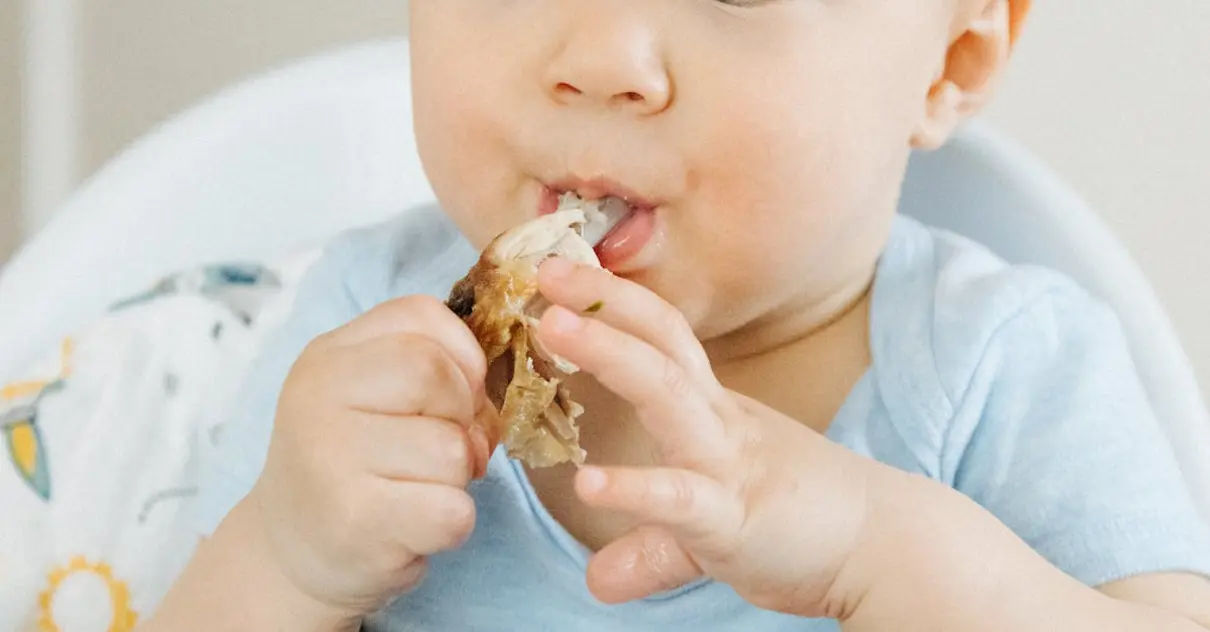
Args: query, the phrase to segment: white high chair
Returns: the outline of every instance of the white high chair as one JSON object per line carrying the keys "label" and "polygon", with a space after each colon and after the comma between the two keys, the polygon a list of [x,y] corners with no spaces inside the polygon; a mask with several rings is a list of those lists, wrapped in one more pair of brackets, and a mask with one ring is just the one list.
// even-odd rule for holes
{"label": "white high chair", "polygon": [[[405,40],[368,43],[306,60],[238,85],[176,118],[130,148],[89,181],[36,239],[21,250],[0,277],[0,381],[40,350],[102,313],[113,299],[140,290],[159,275],[206,261],[267,260],[319,243],[341,229],[371,222],[433,199],[416,154],[412,133],[407,46]],[[946,148],[913,158],[901,207],[903,212],[974,238],[1011,261],[1039,263],[1063,271],[1114,306],[1124,321],[1148,394],[1171,439],[1184,472],[1206,514],[1210,516],[1210,422],[1191,369],[1165,313],[1123,246],[1113,237],[1090,209],[1032,155],[980,124],[968,126]]]}

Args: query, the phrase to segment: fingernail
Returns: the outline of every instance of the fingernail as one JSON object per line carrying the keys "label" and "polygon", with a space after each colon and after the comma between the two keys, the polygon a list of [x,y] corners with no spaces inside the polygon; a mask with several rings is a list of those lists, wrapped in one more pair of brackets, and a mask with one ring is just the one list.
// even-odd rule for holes
{"label": "fingernail", "polygon": [[569,277],[575,272],[575,264],[566,258],[556,256],[548,259],[541,266],[544,270],[546,274],[553,278],[560,279]]}
{"label": "fingernail", "polygon": [[560,306],[553,306],[548,311],[550,322],[555,331],[559,333],[572,333],[583,329],[585,322],[580,316],[569,310]]}
{"label": "fingernail", "polygon": [[607,485],[607,474],[601,469],[589,466],[584,468],[579,472],[581,491],[592,494],[598,493],[604,490]]}

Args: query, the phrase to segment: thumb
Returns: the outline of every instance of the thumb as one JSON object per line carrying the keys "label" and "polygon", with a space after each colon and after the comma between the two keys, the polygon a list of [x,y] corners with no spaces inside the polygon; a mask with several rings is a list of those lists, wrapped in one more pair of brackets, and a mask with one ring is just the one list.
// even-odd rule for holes
{"label": "thumb", "polygon": [[700,567],[671,535],[668,531],[658,527],[643,526],[633,530],[604,548],[593,557],[587,569],[587,581],[589,589],[596,598],[604,603],[615,604],[648,597],[663,591],[675,589],[701,577],[703,573]]}

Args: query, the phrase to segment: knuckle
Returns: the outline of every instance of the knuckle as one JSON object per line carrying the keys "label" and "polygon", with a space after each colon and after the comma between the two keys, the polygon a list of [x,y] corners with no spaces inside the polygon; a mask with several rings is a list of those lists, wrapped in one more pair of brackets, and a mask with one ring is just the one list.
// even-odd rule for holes
{"label": "knuckle", "polygon": [[459,371],[443,347],[435,341],[427,337],[414,335],[404,335],[397,338],[401,357],[407,358],[409,374],[408,378],[420,392],[428,392],[448,385],[458,377]]}
{"label": "knuckle", "polygon": [[480,346],[472,331],[440,300],[430,295],[412,295],[396,299],[379,307],[388,311],[387,316],[396,320],[414,323],[415,331],[435,342],[439,341],[445,351],[453,358],[459,358],[473,374],[486,374],[487,366]]}
{"label": "knuckle", "polygon": [[445,352],[441,345],[429,337],[410,333],[401,333],[390,337],[396,352],[407,357],[409,361],[417,365],[426,366],[438,364],[444,360]]}
{"label": "knuckle", "polygon": [[765,441],[765,430],[758,423],[740,423],[734,425],[730,432],[732,436],[730,442],[734,447],[735,454],[740,457],[758,454],[762,451]]}
{"label": "knuckle", "polygon": [[459,372],[449,353],[444,346],[430,338],[422,336],[410,336],[408,345],[413,349],[418,363],[424,368],[426,373],[434,375],[446,380]]}
{"label": "knuckle", "polygon": [[393,346],[390,357],[379,361],[385,373],[369,377],[368,381],[380,385],[379,391],[386,390],[393,403],[399,410],[462,422],[473,414],[470,386],[457,363],[440,343],[421,335],[403,334],[392,338],[389,343]]}
{"label": "knuckle", "polygon": [[654,318],[658,332],[666,339],[672,341],[676,349],[677,359],[688,374],[696,377],[713,376],[713,372],[707,357],[701,349],[694,332],[682,312],[664,303],[659,309]]}
{"label": "knuckle", "polygon": [[670,358],[665,358],[662,372],[661,383],[665,390],[674,396],[679,397],[685,397],[691,394],[693,390],[693,385],[684,369],[677,364]]}
{"label": "knuckle", "polygon": [[293,364],[287,377],[287,384],[293,386],[304,394],[329,393],[346,389],[349,383],[356,380],[366,369],[361,352],[355,348],[331,346],[317,338],[307,346]]}
{"label": "knuckle", "polygon": [[291,364],[287,374],[287,386],[308,385],[313,381],[318,381],[318,376],[323,366],[328,366],[339,359],[339,354],[333,354],[324,334],[308,342]]}
{"label": "knuckle", "polygon": [[681,313],[673,309],[666,307],[662,307],[657,314],[657,322],[660,330],[669,335],[673,335],[681,333],[686,327],[685,321]]}
{"label": "knuckle", "polygon": [[654,321],[659,331],[669,336],[680,335],[689,329],[687,322],[681,312],[667,304],[661,304],[657,312],[654,316]]}
{"label": "knuckle", "polygon": [[678,513],[684,513],[689,512],[696,506],[697,500],[696,490],[690,481],[684,476],[672,476],[666,483],[669,507]]}

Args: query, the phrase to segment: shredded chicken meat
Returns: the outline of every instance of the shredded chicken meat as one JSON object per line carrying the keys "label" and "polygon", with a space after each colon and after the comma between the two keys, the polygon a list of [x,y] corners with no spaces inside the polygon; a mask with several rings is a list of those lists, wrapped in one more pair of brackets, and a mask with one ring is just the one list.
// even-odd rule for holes
{"label": "shredded chicken meat", "polygon": [[542,262],[556,255],[587,265],[600,266],[591,244],[581,235],[586,224],[603,221],[597,206],[568,198],[555,213],[542,216],[503,233],[485,249],[476,265],[454,287],[446,304],[466,322],[484,350],[492,374],[503,377],[489,380],[488,395],[499,411],[499,427],[485,429],[492,440],[502,442],[510,456],[538,469],[563,463],[584,464],[586,454],[580,446],[577,419],[584,409],[572,399],[564,379],[579,370],[575,365],[544,350],[535,334],[539,316],[548,304],[537,291],[537,269]]}

